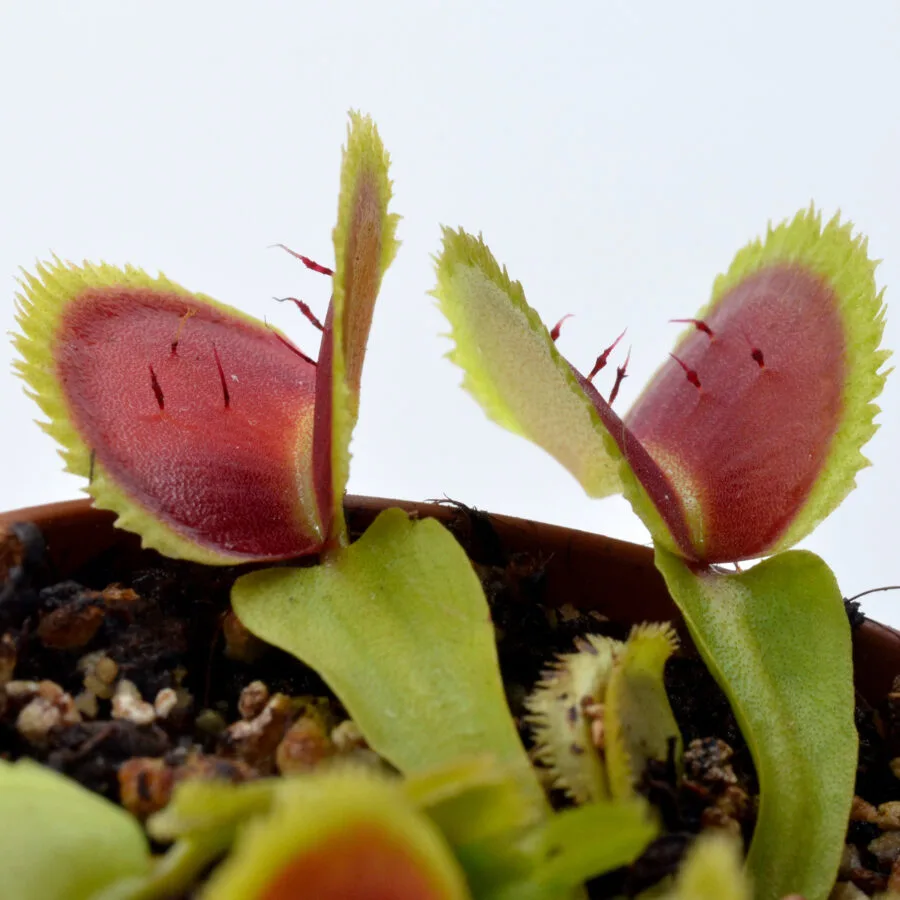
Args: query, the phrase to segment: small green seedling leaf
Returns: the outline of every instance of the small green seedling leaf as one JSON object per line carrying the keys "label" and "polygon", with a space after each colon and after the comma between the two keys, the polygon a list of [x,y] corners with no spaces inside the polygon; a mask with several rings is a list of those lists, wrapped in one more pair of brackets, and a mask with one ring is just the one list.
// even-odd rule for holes
{"label": "small green seedling leaf", "polygon": [[542,859],[535,873],[535,882],[546,887],[548,898],[558,896],[560,891],[634,862],[658,834],[659,826],[643,798],[634,797],[629,799],[590,804],[561,812],[540,826],[537,839],[541,847]]}
{"label": "small green seedling leaf", "polygon": [[157,841],[164,843],[225,828],[235,828],[249,817],[266,813],[270,809],[279,781],[275,779],[262,779],[238,785],[227,782],[188,780],[178,785],[170,802],[165,808],[149,817],[146,824],[148,833]]}
{"label": "small green seedling leaf", "polygon": [[754,760],[760,784],[760,809],[747,863],[758,900],[778,900],[787,894],[799,894],[808,900],[824,900],[832,887],[840,861],[853,792],[857,756],[850,630],[840,591],[830,570],[816,555],[795,550],[771,558],[740,574],[722,574],[708,570],[693,571],[683,560],[657,546],[655,560],[705,662],[730,701]]}
{"label": "small green seedling leaf", "polygon": [[[196,861],[210,860],[232,845],[243,829],[267,836],[282,829],[283,810],[304,812],[310,846],[320,838],[329,839],[327,826],[314,836],[322,803],[331,804],[349,827],[356,809],[341,808],[346,796],[376,799],[386,819],[409,817],[412,807],[422,815],[416,827],[436,828],[464,873],[470,891],[475,900],[563,900],[579,896],[582,881],[633,861],[659,831],[646,802],[640,798],[591,805],[547,817],[523,796],[520,771],[484,756],[462,759],[400,779],[345,764],[301,776],[242,784],[186,783],[178,787],[169,808],[148,819],[149,833],[159,841],[178,840],[152,877],[106,896],[101,900],[152,900],[161,887],[188,886],[184,873],[197,873]],[[240,886],[271,884],[270,874],[274,869],[260,837],[249,851],[245,836],[235,851],[241,865],[230,862],[225,865],[242,869]],[[365,890],[379,886],[374,884],[341,886],[352,897],[369,897]],[[264,892],[247,894],[248,899],[281,896]],[[209,890],[227,882],[231,888],[231,875],[223,875]]]}
{"label": "small green seedling leaf", "polygon": [[612,796],[619,799],[631,797],[650,760],[664,762],[671,756],[677,767],[681,759],[682,739],[669,702],[664,683],[665,663],[678,646],[678,639],[670,624],[643,624],[634,628],[615,662],[606,691],[604,709],[606,765]]}
{"label": "small green seedling leaf", "polygon": [[345,770],[285,781],[277,790],[270,814],[253,819],[242,832],[230,856],[215,871],[202,896],[211,900],[377,900],[387,896],[401,900],[471,900],[464,873],[437,827],[411,805],[398,785],[364,772]]}
{"label": "small green seedling leaf", "polygon": [[598,720],[602,723],[605,695],[615,661],[623,646],[622,642],[601,636],[586,635],[580,652],[560,655],[552,664],[526,701],[529,712],[527,719],[532,728],[536,759],[551,772],[554,786],[564,791],[578,804],[610,798],[610,788],[604,760],[595,746],[594,734]]}
{"label": "small green seedling leaf", "polygon": [[678,766],[681,755],[681,737],[668,700],[663,679],[665,662],[677,646],[677,637],[669,624],[647,624],[635,627],[625,643],[607,637],[588,635],[582,638],[580,652],[560,656],[527,700],[537,759],[551,771],[555,786],[565,791],[577,804],[612,798],[627,799],[633,797],[637,783],[651,758],[665,762],[671,755]]}
{"label": "small green seedling leaf", "polygon": [[[449,765],[418,772],[396,784],[408,800],[436,824],[450,845],[454,847],[470,845],[499,836],[517,835],[543,817],[522,791],[520,778],[488,757],[453,760]],[[207,860],[231,846],[239,830],[252,818],[268,816],[279,792],[294,779],[262,779],[242,784],[215,782],[188,781],[178,786],[168,807],[147,819],[147,831],[160,843],[178,842],[163,860],[173,859],[166,869],[179,871],[195,859]],[[163,872],[155,871],[154,876],[104,900],[140,900],[159,885]],[[322,769],[300,779],[319,778]],[[170,881],[174,881],[173,872],[166,872]]]}
{"label": "small green seedling leaf", "polygon": [[92,900],[100,891],[122,879],[147,873],[152,865],[148,845],[138,822],[123,810],[65,777],[31,761],[23,760],[16,763],[0,762],[0,843],[2,847],[3,869],[0,895],[18,900]]}
{"label": "small green seedling leaf", "polygon": [[[266,818],[280,801],[279,796],[286,790],[292,802],[299,802],[295,783],[303,786],[303,795],[316,789],[319,778],[326,789],[338,778],[380,779],[401,793],[407,802],[426,815],[454,851],[496,843],[504,847],[521,836],[544,818],[544,810],[537,809],[522,790],[521,773],[486,756],[454,760],[444,766],[417,772],[403,780],[377,775],[347,764],[336,763],[327,771],[322,768],[311,774],[281,779],[268,779],[241,784],[190,781],[178,786],[169,807],[148,819],[148,832],[159,842],[178,841],[163,860],[172,858],[171,871],[199,859],[207,860],[231,846],[242,827],[253,818]],[[159,876],[130,886],[130,890],[105,897],[101,900],[144,900],[156,896],[150,892],[161,882]],[[528,868],[531,863],[516,856],[517,864]],[[470,851],[480,860],[479,851]]]}
{"label": "small green seedling leaf", "polygon": [[500,267],[480,237],[445,229],[443,250],[437,261],[437,287],[433,293],[452,327],[452,337],[456,345],[448,355],[464,372],[463,384],[493,421],[541,446],[571,472],[590,496],[604,497],[621,491],[616,458],[610,455],[604,443],[604,429],[593,406],[581,388],[569,364],[562,358],[536,312],[528,305],[520,282],[510,280],[505,269]]}
{"label": "small green seedling leaf", "polygon": [[454,847],[468,845],[504,834],[517,833],[543,819],[543,811],[536,808],[523,791],[516,770],[499,764],[491,757],[482,756],[475,758],[461,758],[443,766],[407,776],[403,785],[406,795],[438,825],[446,838]]}
{"label": "small green seedling leaf", "polygon": [[584,895],[580,891],[585,881],[634,862],[658,834],[659,828],[646,801],[635,797],[626,801],[603,801],[561,811],[519,835],[509,834],[497,839],[457,848],[457,853],[467,873],[473,894],[479,900],[560,900]]}
{"label": "small green seedling leaf", "polygon": [[[481,900],[491,897],[500,886],[515,887],[529,881],[540,855],[541,847],[533,848],[527,839],[546,816],[546,811],[538,809],[523,792],[517,772],[486,757],[459,760],[438,768],[406,777],[404,791],[439,827],[463,866],[473,896]],[[573,891],[558,895],[554,900],[572,900]]]}
{"label": "small green seedling leaf", "polygon": [[162,900],[168,898],[185,896],[209,869],[227,850],[234,840],[234,831],[229,829],[205,832],[202,836],[194,836],[178,840],[165,854],[155,857],[152,870],[147,875],[124,878],[98,894],[92,895],[91,900]]}
{"label": "small green seedling leaf", "polygon": [[740,839],[727,833],[708,831],[700,835],[690,849],[678,873],[672,890],[662,895],[659,900],[750,900],[753,896],[750,880],[742,867],[742,847]]}
{"label": "small green seedling leaf", "polygon": [[434,519],[414,521],[397,508],[383,511],[359,541],[314,568],[274,569],[247,574],[237,581],[232,593],[233,609],[246,627],[264,641],[284,649],[319,672],[341,700],[374,749],[405,773],[442,765],[460,757],[492,754],[499,762],[517,767],[523,784],[542,805],[543,798],[507,707],[497,660],[494,631],[484,593],[466,554],[448,531]]}

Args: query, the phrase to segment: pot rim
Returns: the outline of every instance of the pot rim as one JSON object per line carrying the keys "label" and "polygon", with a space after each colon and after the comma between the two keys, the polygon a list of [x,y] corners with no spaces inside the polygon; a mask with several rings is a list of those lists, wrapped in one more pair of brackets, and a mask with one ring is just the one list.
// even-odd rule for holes
{"label": "pot rim", "polygon": [[[688,638],[685,625],[654,565],[652,548],[593,533],[477,510],[488,517],[506,552],[534,554],[544,563],[548,594],[581,610],[595,610],[618,622],[633,624],[648,620],[671,620],[683,638]],[[99,553],[115,548],[137,554],[149,554],[155,551],[141,550],[139,536],[114,527],[115,513],[94,508],[88,498],[27,507],[0,513],[0,531],[15,522],[35,523],[44,533],[50,558],[60,574],[71,573]],[[868,618],[853,633],[856,687],[869,702],[879,703],[892,688],[895,675],[900,674],[900,631]],[[348,494],[344,500],[348,522],[352,530],[362,531],[385,508],[398,507],[414,516],[435,518],[446,524],[458,516],[463,505],[450,501],[426,503]]]}

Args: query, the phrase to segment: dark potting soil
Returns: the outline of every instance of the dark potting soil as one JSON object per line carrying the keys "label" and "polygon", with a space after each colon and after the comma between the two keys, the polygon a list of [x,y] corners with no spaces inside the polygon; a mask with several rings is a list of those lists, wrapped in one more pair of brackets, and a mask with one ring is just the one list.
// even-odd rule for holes
{"label": "dark potting soil", "polygon": [[[229,612],[228,592],[240,569],[206,567],[142,552],[138,561],[107,552],[62,581],[52,569],[39,530],[23,524],[0,535],[0,758],[32,757],[127,808],[140,819],[165,806],[178,782],[191,778],[216,778],[239,782],[269,775],[308,771],[324,759],[346,754],[382,766],[319,676],[288,655],[258,642]],[[751,838],[758,788],[750,754],[726,700],[698,657],[682,650],[666,666],[666,684],[685,747],[684,773],[679,779],[673,763],[652,765],[644,774],[640,790],[658,807],[665,831],[633,865],[594,880],[588,888],[592,899],[635,895],[676,870],[690,842],[703,828],[726,828]],[[625,640],[629,629],[598,614],[552,603],[546,592],[543,561],[535,556],[508,555],[486,515],[458,505],[450,526],[468,552],[485,588],[496,629],[499,657],[510,706],[528,746],[531,738],[524,721],[526,696],[556,654],[572,652],[575,639],[590,633]],[[859,699],[856,718],[861,740],[857,790],[840,877],[870,894],[900,885],[900,683],[876,710]],[[858,606],[847,605],[852,623],[859,624]],[[556,806],[568,802],[559,792],[550,791]]]}

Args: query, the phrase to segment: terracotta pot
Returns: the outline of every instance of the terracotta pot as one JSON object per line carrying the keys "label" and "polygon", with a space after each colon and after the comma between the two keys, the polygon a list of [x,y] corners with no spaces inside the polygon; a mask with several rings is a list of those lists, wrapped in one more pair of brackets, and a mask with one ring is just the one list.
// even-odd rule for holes
{"label": "terracotta pot", "polygon": [[[546,561],[547,594],[560,604],[568,602],[579,608],[597,610],[613,620],[629,624],[644,621],[671,620],[686,640],[686,630],[655,566],[650,548],[580,531],[499,515],[490,515],[492,523],[507,552],[529,552]],[[113,548],[138,562],[156,554],[141,549],[137,536],[113,527],[114,514],[93,509],[87,499],[22,509],[0,514],[0,527],[13,522],[32,522],[41,528],[47,541],[49,555],[59,578],[67,578],[91,559]],[[900,632],[868,619],[854,634],[854,657],[857,688],[870,703],[879,703],[891,687],[894,676],[900,672]],[[396,506],[416,515],[447,521],[454,516],[454,509],[439,505],[348,495],[345,506],[351,530],[362,531],[383,509]]]}

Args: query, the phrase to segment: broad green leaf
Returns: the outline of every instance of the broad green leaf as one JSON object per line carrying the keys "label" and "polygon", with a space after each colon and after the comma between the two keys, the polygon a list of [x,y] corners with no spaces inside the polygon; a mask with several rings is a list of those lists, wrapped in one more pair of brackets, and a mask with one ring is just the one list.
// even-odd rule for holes
{"label": "broad green leaf", "polygon": [[743,573],[721,574],[707,569],[694,571],[681,559],[656,546],[656,562],[706,664],[729,699],[754,760],[760,784],[760,809],[747,863],[758,900],[776,900],[794,892],[809,900],[824,900],[833,886],[842,851],[854,786],[857,756],[850,631],[839,588],[825,562],[807,551],[791,551],[769,559]]}
{"label": "broad green leaf", "polygon": [[571,472],[590,496],[604,497],[621,491],[617,456],[610,455],[604,442],[605,431],[596,410],[578,383],[569,364],[561,357],[537,313],[527,304],[521,284],[510,279],[505,268],[501,268],[481,238],[474,237],[461,230],[444,229],[444,245],[436,266],[438,284],[433,293],[451,326],[455,347],[447,356],[464,371],[463,384],[493,421],[541,446]]}
{"label": "broad green leaf", "polygon": [[0,896],[18,900],[89,900],[106,887],[122,879],[147,873],[151,865],[148,845],[138,822],[124,810],[62,775],[28,760],[13,763],[0,761],[0,846],[2,850],[2,875],[0,879]]}
{"label": "broad green leaf", "polygon": [[413,772],[449,763],[462,757],[492,754],[498,761],[515,767],[527,789],[543,804],[543,798],[507,707],[497,659],[494,631],[483,590],[465,553],[449,532],[434,519],[414,521],[398,508],[382,512],[361,539],[314,568],[272,569],[242,576],[232,591],[232,607],[245,626],[264,641],[284,649],[316,670],[336,693],[373,748],[404,772]]}

